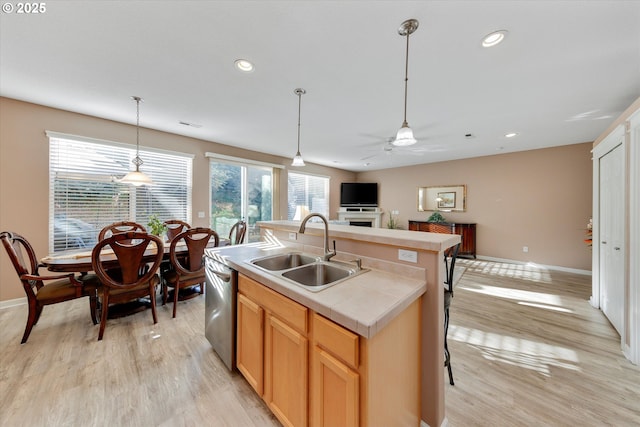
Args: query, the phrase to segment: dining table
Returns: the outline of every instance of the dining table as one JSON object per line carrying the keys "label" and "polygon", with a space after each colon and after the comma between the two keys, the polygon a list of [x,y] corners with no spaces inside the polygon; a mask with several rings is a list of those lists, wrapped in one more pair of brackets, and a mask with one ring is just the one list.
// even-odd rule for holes
{"label": "dining table", "polygon": [[[52,254],[40,259],[40,265],[53,272],[70,272],[87,273],[93,270],[91,255],[93,250],[83,249],[71,250]],[[101,252],[101,258],[106,268],[118,268],[118,262],[112,250],[106,249]],[[143,256],[143,261],[152,261],[156,253],[156,247],[151,247],[146,250]],[[179,256],[187,253],[187,247],[184,241],[176,243],[176,252]],[[163,246],[164,253],[163,260],[169,261],[170,244],[168,241]],[[230,244],[230,240],[220,237],[218,246],[225,246]],[[216,247],[212,239],[206,247]]]}
{"label": "dining table", "polygon": [[[92,262],[92,250],[85,249],[71,250],[49,255],[39,260],[39,265],[53,272],[76,273],[80,273],[81,277],[93,271]],[[143,298],[131,302],[109,307],[108,318],[116,318],[132,314],[150,307],[150,302]],[[101,259],[105,268],[118,268],[118,261],[112,250],[107,248],[101,252]],[[170,268],[169,254],[170,252],[170,242],[165,242],[163,246],[163,263],[160,268],[160,275],[162,276],[163,271]],[[179,300],[185,300],[197,296],[201,293],[189,288],[180,290]],[[176,253],[178,257],[186,255],[188,251],[185,241],[181,241],[176,244]],[[156,248],[152,246],[145,251],[142,260],[152,262],[156,254]],[[226,246],[231,244],[230,240],[225,238],[219,238],[218,246]],[[216,247],[214,239],[211,239],[206,247]]]}

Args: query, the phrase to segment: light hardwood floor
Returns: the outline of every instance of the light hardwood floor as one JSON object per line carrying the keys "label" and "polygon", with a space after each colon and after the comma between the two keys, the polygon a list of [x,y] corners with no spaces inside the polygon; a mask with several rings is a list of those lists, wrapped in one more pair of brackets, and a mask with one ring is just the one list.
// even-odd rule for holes
{"label": "light hardwood floor", "polygon": [[[179,303],[177,319],[171,319],[171,304],[158,307],[159,323],[154,326],[149,311],[108,322],[103,342],[97,342],[97,328],[91,324],[87,299],[46,307],[27,344],[20,345],[27,312],[26,305],[0,310],[0,426],[276,426],[280,425],[238,372],[230,374],[204,338],[204,297]],[[461,260],[466,270],[456,288],[452,308],[449,342],[456,386],[445,385],[447,418],[450,426],[640,426],[640,370],[625,359],[619,350],[619,338],[602,313],[589,306],[590,277],[506,264]]]}
{"label": "light hardwood floor", "polygon": [[640,369],[625,359],[620,349],[620,338],[601,311],[591,307],[588,301],[591,294],[591,277],[518,265],[465,260],[459,263],[467,268],[455,290],[451,311],[449,338],[455,386],[445,385],[447,416],[450,426],[640,426]]}
{"label": "light hardwood floor", "polygon": [[122,318],[108,321],[103,341],[97,342],[98,327],[91,323],[88,298],[46,307],[26,344],[19,345],[26,319],[27,307],[23,306],[0,310],[0,426],[27,426],[32,427],[83,426],[248,426],[281,426],[239,373],[230,373],[214,352],[204,336],[204,296],[179,303],[176,319],[172,319],[172,304],[158,305],[158,323],[154,326],[150,310]]}

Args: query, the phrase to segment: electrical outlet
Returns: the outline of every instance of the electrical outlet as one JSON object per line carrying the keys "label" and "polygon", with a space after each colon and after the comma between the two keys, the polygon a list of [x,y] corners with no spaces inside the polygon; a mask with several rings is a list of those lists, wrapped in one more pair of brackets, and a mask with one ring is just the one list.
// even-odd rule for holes
{"label": "electrical outlet", "polygon": [[297,240],[297,233],[293,232],[290,232],[289,235],[289,240]]}
{"label": "electrical outlet", "polygon": [[392,213],[394,215],[399,215],[399,210],[393,210]]}
{"label": "electrical outlet", "polygon": [[528,253],[529,249],[528,246],[523,246],[522,250],[524,253]]}
{"label": "electrical outlet", "polygon": [[399,249],[398,252],[398,259],[402,261],[412,262],[413,263],[417,263],[417,252],[408,250]]}

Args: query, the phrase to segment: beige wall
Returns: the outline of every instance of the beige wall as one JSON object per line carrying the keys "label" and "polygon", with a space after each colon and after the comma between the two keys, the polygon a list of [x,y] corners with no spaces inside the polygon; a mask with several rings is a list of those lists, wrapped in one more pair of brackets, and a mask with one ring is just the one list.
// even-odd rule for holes
{"label": "beige wall", "polygon": [[[330,217],[335,220],[339,204],[339,184],[344,181],[379,182],[381,207],[386,211],[398,209],[401,224],[406,228],[408,219],[427,219],[429,212],[417,213],[417,186],[464,184],[468,185],[467,212],[444,215],[449,221],[476,222],[478,229],[477,251],[479,255],[587,270],[591,270],[591,253],[583,242],[585,225],[591,216],[592,169],[589,143],[561,147],[355,174],[337,169],[308,164],[303,172],[331,176]],[[115,141],[135,143],[135,130],[134,126],[0,97],[0,230],[13,230],[26,236],[33,244],[39,257],[46,255],[48,248],[48,142],[45,130]],[[195,154],[193,166],[193,226],[208,226],[207,219],[198,219],[196,213],[200,211],[208,212],[208,160],[203,156],[206,151],[284,165],[289,169],[290,159],[268,155],[172,134],[144,129],[141,133],[141,144]],[[24,293],[6,256],[0,254],[0,301],[23,297]],[[287,198],[285,169],[277,183],[282,190],[274,213],[274,219],[285,219]],[[529,246],[529,254],[522,253],[522,246]]]}
{"label": "beige wall", "polygon": [[[467,211],[462,213],[444,213],[445,218],[452,222],[477,222],[477,254],[481,256],[531,262],[574,269],[591,270],[591,251],[584,243],[586,225],[592,213],[592,179],[591,142],[561,147],[537,150],[368,172],[358,174],[358,182],[378,182],[380,189],[380,205],[385,211],[384,224],[389,210],[399,210],[400,224],[406,229],[409,219],[426,220],[431,212],[417,212],[417,187],[467,184]],[[528,246],[529,252],[523,253],[522,246]]]}
{"label": "beige wall", "polygon": [[[14,231],[23,235],[30,241],[39,257],[44,257],[48,250],[48,139],[45,134],[46,130],[94,138],[135,144],[135,126],[83,115],[0,97],[0,231]],[[208,159],[204,157],[204,152],[214,152],[227,155],[285,165],[286,169],[277,183],[282,190],[279,199],[282,213],[275,206],[274,219],[286,218],[287,189],[287,172],[291,159],[254,152],[229,146],[152,130],[142,129],[140,139],[142,145],[195,154],[193,169],[193,211],[192,226],[208,226],[209,198]],[[0,261],[0,301],[24,297],[24,291],[3,249]],[[302,171],[319,175],[331,176],[331,216],[335,218],[339,203],[339,184],[343,181],[355,181],[355,173],[309,164]],[[207,218],[197,219],[197,211],[205,211]]]}

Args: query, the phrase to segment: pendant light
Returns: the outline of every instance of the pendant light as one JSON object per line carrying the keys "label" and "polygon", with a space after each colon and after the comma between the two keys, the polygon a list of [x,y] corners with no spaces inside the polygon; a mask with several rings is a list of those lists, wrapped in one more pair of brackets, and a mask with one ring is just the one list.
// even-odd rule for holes
{"label": "pendant light", "polygon": [[298,96],[299,100],[298,118],[297,151],[294,157],[291,165],[297,167],[306,166],[300,152],[300,123],[301,101],[301,96],[307,92],[301,88],[295,88],[294,93]]}
{"label": "pendant light", "polygon": [[143,163],[142,159],[139,156],[139,106],[142,98],[136,96],[132,96],[132,100],[136,101],[137,109],[136,136],[136,157],[132,161],[136,168],[135,171],[130,172],[125,175],[120,181],[122,183],[131,184],[135,186],[148,185],[154,184],[149,176],[139,171],[139,168]]}
{"label": "pendant light", "polygon": [[410,19],[403,22],[397,32],[402,36],[406,36],[406,50],[405,73],[404,107],[404,119],[401,127],[398,131],[395,140],[391,143],[396,146],[407,146],[415,144],[417,142],[413,134],[412,130],[409,126],[406,119],[407,105],[408,68],[409,44],[409,36],[418,29],[419,23],[416,19]]}

